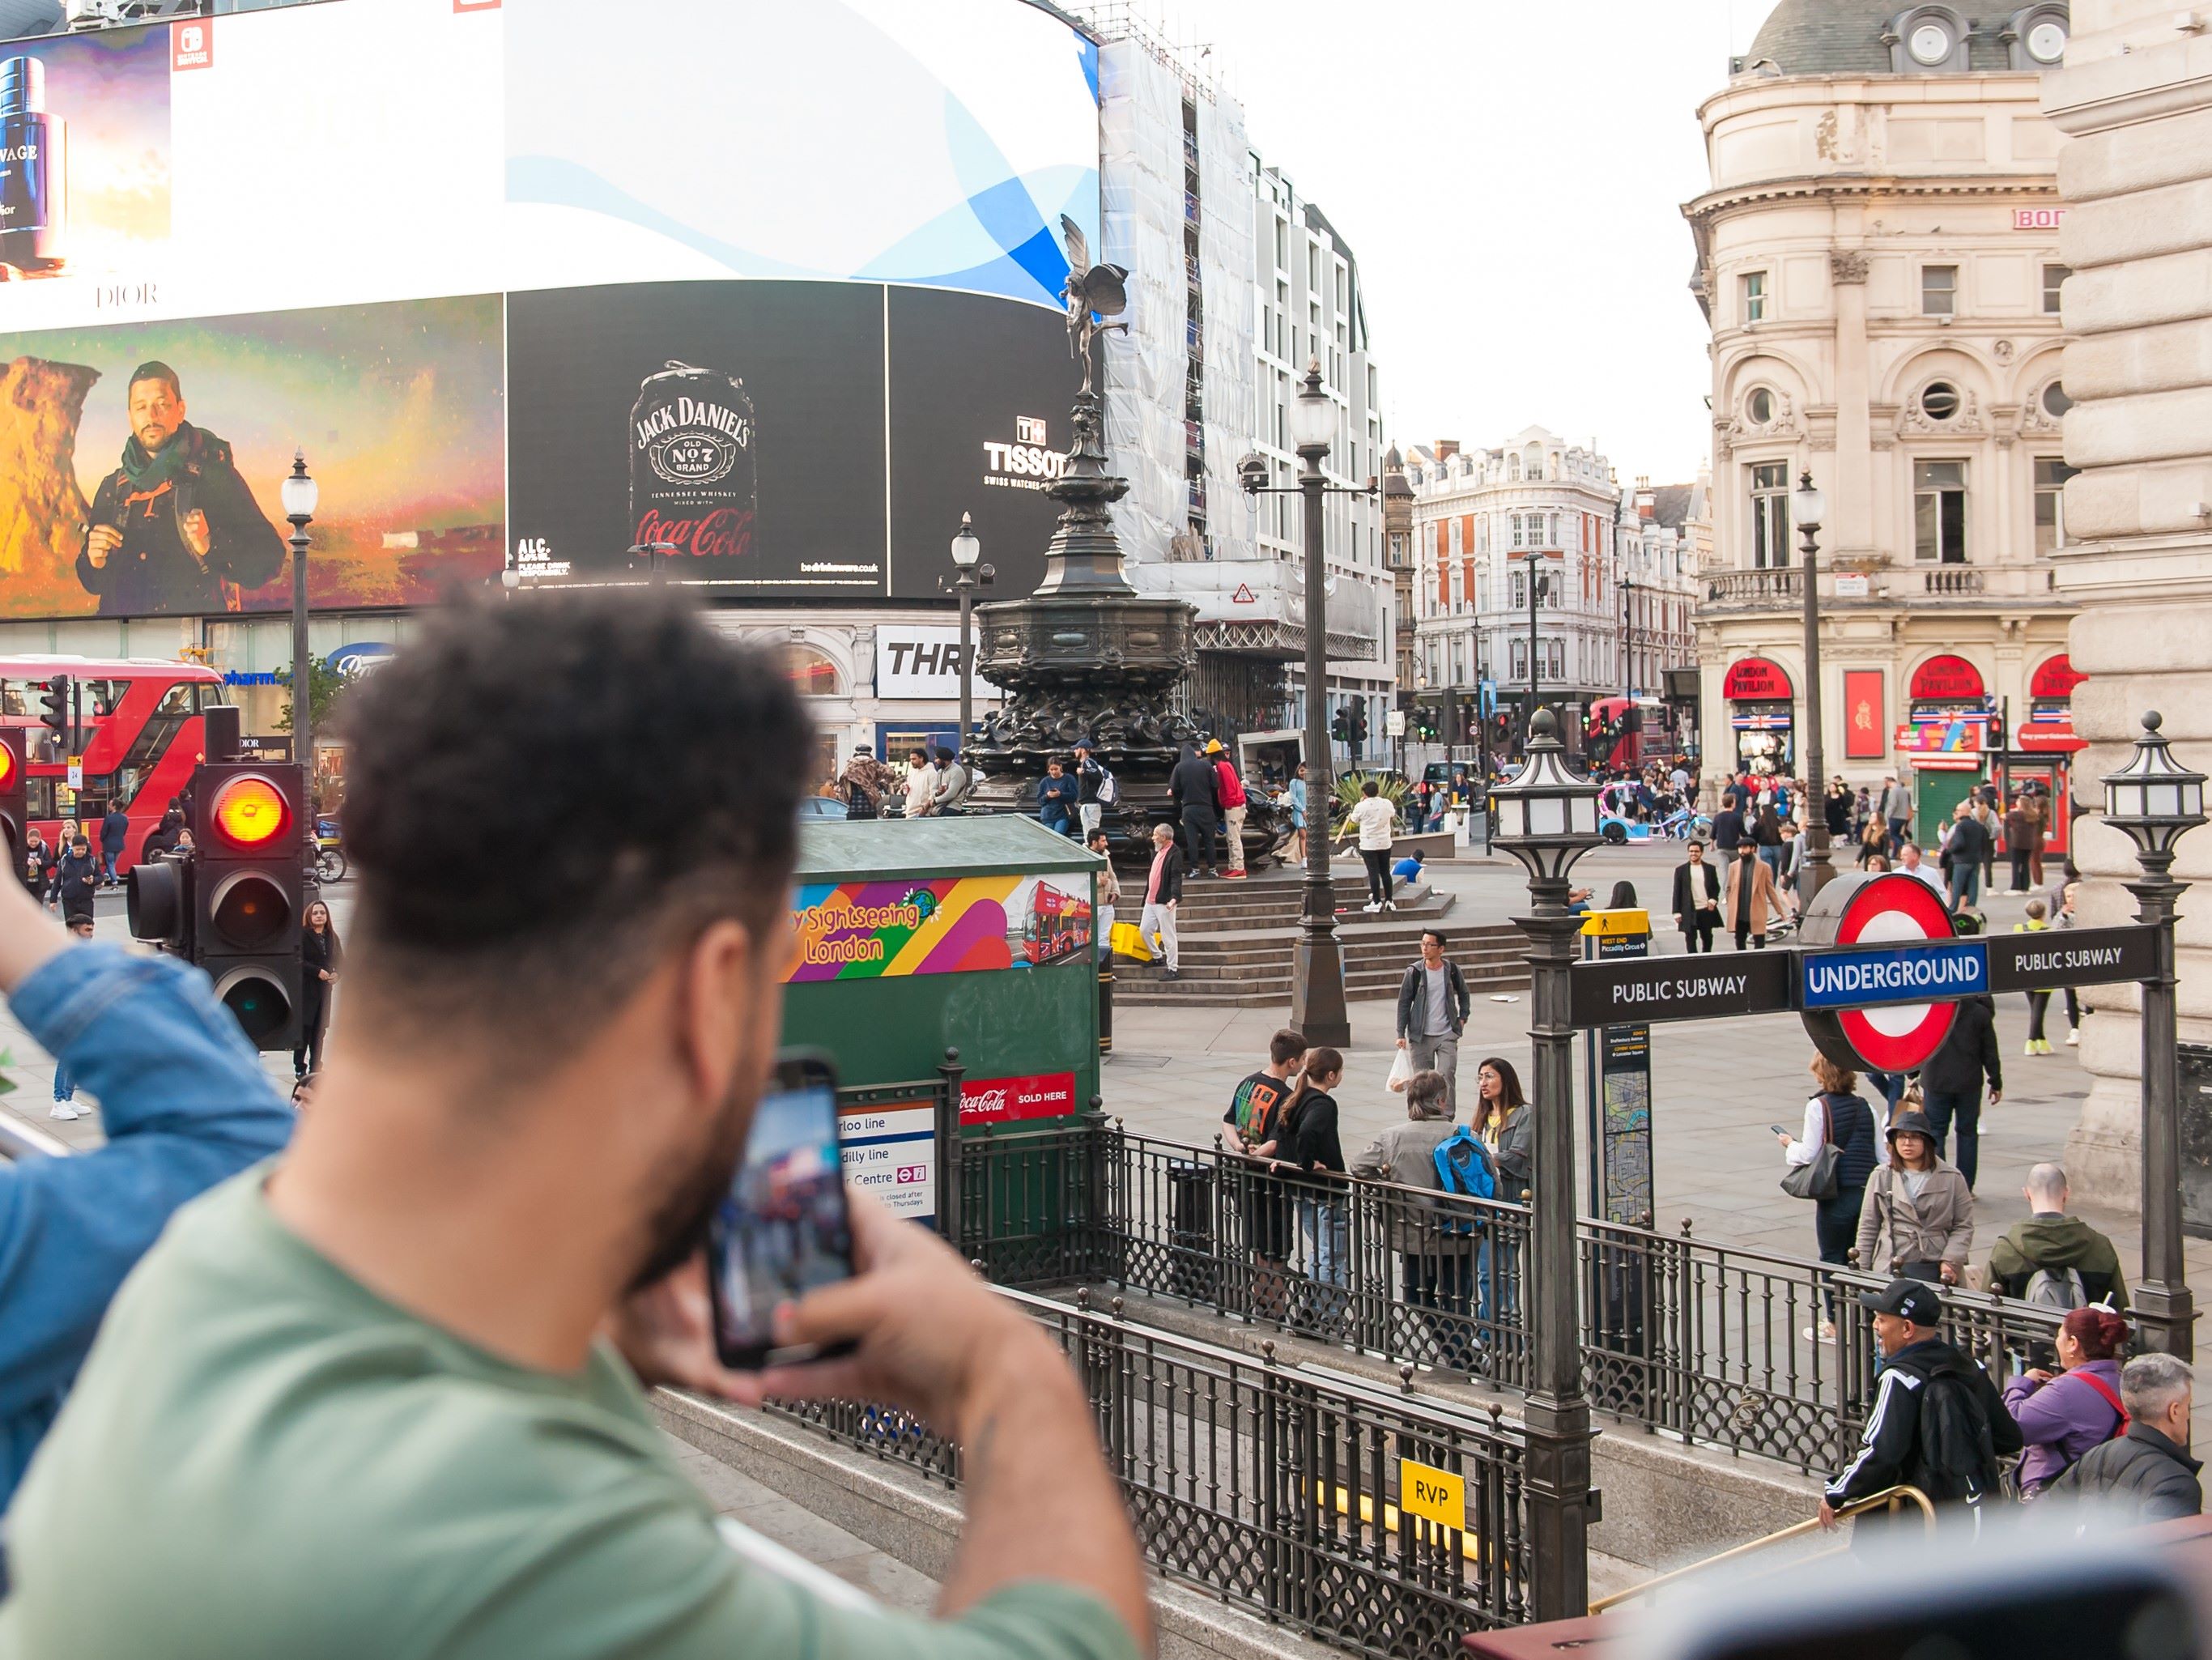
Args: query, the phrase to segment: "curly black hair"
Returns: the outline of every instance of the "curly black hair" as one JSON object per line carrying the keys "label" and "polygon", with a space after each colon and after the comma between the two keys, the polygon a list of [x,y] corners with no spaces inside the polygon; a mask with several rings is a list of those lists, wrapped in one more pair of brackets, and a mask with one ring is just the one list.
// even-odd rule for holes
{"label": "curly black hair", "polygon": [[349,748],[345,839],[358,879],[351,978],[357,1000],[421,1025],[465,1031],[502,1050],[508,1037],[548,1061],[571,1050],[669,950],[684,946],[714,920],[735,915],[760,928],[787,904],[811,726],[787,676],[769,656],[718,636],[686,601],[665,590],[535,595],[510,603],[463,601],[436,615],[389,665],[349,692],[339,722]]}

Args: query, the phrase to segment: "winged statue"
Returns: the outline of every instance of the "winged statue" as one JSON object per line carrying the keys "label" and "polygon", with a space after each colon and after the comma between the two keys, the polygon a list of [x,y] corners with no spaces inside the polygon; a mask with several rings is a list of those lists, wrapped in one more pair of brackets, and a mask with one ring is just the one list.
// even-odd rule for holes
{"label": "winged statue", "polygon": [[1110,329],[1127,330],[1127,323],[1100,320],[1120,318],[1127,307],[1127,269],[1112,264],[1092,264],[1086,238],[1081,228],[1064,213],[1060,220],[1069,269],[1062,290],[1066,301],[1072,355],[1079,357],[1084,369],[1082,395],[1092,396],[1094,364],[1091,345],[1097,335]]}

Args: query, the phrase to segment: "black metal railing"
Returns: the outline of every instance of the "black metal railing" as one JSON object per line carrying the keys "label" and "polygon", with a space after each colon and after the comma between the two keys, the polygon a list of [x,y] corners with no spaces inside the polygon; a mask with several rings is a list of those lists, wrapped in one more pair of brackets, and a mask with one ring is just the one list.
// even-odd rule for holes
{"label": "black metal railing", "polygon": [[[961,1187],[969,1225],[963,1249],[1002,1285],[1115,1284],[1378,1356],[1523,1390],[1529,1383],[1529,1209],[1370,1180],[1301,1178],[1228,1152],[1139,1137],[1101,1118],[1047,1132],[963,1138]],[[1858,1438],[1873,1392],[1876,1361],[1869,1325],[1855,1299],[1881,1276],[1696,1238],[1584,1219],[1578,1223],[1584,1384],[1594,1407],[1648,1429],[1814,1469],[1836,1468]],[[2052,1337],[2057,1311],[1955,1287],[1945,1292],[1947,1335],[2002,1380]]]}
{"label": "black metal railing", "polygon": [[[1357,1652],[1401,1660],[1454,1656],[1468,1628],[1513,1626],[1526,1620],[1529,1573],[1523,1438],[1501,1414],[1453,1408],[1329,1373],[1170,1335],[1107,1313],[1006,1292],[1057,1338],[1084,1383],[1109,1466],[1121,1484],[1151,1563],[1158,1570],[1260,1614]],[[843,1402],[771,1407],[849,1444],[956,1486],[962,1477],[959,1449],[902,1412]],[[1449,1528],[1410,1514],[1400,1505],[1405,1460],[1457,1479],[1464,1500],[1465,1529]]]}

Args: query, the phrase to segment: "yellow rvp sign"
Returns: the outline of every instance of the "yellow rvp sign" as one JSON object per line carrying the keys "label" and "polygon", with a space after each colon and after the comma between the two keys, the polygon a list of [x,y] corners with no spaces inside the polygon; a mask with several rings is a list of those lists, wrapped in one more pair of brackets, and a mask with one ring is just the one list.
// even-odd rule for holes
{"label": "yellow rvp sign", "polygon": [[1401,1458],[1400,1506],[1406,1514],[1431,1521],[1449,1529],[1465,1531],[1467,1525],[1464,1480],[1462,1476],[1411,1460]]}

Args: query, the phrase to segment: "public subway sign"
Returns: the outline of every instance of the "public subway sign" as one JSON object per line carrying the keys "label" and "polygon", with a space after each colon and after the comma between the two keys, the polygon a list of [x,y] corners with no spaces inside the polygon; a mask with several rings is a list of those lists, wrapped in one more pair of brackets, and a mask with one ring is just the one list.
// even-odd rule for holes
{"label": "public subway sign", "polygon": [[2158,933],[2145,925],[1954,939],[1940,897],[1914,878],[1892,874],[1835,878],[1808,911],[1805,947],[1757,952],[1577,963],[1571,969],[1570,1025],[1583,1029],[1796,1011],[1821,1052],[1852,1069],[1909,1072],[1923,1064],[1951,1030],[1957,1001],[1970,995],[2147,980],[2158,973]]}
{"label": "public subway sign", "polygon": [[1571,978],[1571,1024],[1578,1028],[1601,1027],[1632,1022],[1672,1022],[1785,1011],[1794,1006],[1790,952],[1776,952],[1605,960],[1575,964]]}

